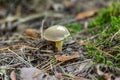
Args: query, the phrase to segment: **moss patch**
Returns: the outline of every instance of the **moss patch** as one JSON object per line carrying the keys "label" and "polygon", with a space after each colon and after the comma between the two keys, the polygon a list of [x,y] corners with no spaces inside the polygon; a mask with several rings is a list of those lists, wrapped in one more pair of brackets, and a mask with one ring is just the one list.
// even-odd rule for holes
{"label": "moss patch", "polygon": [[[120,68],[120,63],[119,65],[120,57],[120,53],[119,55],[120,51],[120,3],[112,3],[111,6],[105,9],[101,10],[95,18],[90,24],[87,31],[88,31],[91,37],[96,35],[97,33],[97,37],[93,39],[88,41],[88,42],[92,44],[88,46],[86,46],[86,48],[88,53],[89,53],[87,57],[88,58],[93,58],[96,63],[97,65],[97,63],[101,63],[109,65],[112,65]],[[110,56],[105,54],[106,53],[112,55],[113,57]]]}

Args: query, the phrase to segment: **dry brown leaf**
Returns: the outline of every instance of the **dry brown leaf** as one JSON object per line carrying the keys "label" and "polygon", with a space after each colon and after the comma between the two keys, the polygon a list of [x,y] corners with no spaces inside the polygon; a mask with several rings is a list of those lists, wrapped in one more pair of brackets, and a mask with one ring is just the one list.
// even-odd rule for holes
{"label": "dry brown leaf", "polygon": [[26,35],[31,36],[29,37],[39,38],[39,35],[36,29],[26,29],[26,32],[25,30]]}
{"label": "dry brown leaf", "polygon": [[104,73],[103,77],[104,79],[105,80],[112,80],[111,77],[112,76],[108,73]]}
{"label": "dry brown leaf", "polygon": [[55,55],[56,60],[61,61],[67,61],[72,59],[77,58],[80,56],[76,54],[73,55],[65,56]]}
{"label": "dry brown leaf", "polygon": [[16,74],[13,70],[10,74],[10,76],[11,80],[18,80],[16,78]]}
{"label": "dry brown leaf", "polygon": [[56,77],[59,79],[63,78],[62,77],[62,73],[56,73]]}
{"label": "dry brown leaf", "polygon": [[99,9],[95,9],[91,10],[80,13],[77,14],[74,19],[77,20],[79,20],[87,18],[92,16],[99,11],[97,10]]}
{"label": "dry brown leaf", "polygon": [[76,5],[77,1],[78,0],[63,0],[62,2],[66,8],[70,8]]}

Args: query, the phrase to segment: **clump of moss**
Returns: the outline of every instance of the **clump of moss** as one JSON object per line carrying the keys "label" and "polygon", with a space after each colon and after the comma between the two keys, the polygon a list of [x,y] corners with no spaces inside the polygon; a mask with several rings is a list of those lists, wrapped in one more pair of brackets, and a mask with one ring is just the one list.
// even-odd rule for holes
{"label": "clump of moss", "polygon": [[[93,58],[94,59],[96,63],[102,63],[110,65],[114,65],[115,66],[120,67],[119,63],[118,63],[120,60],[120,54],[119,56],[120,50],[120,3],[112,3],[111,6],[105,9],[104,9],[101,11],[99,13],[96,17],[90,24],[88,30],[88,31],[91,35],[92,36],[96,35],[97,34],[99,35],[91,41],[88,42],[92,44],[93,45],[86,46],[88,53],[89,53],[87,57],[89,58]],[[114,56],[114,57],[111,58],[111,57],[103,53],[107,53]],[[97,49],[99,48],[100,50]]]}
{"label": "clump of moss", "polygon": [[111,19],[113,16],[116,17],[120,15],[120,3],[111,3],[111,4],[107,9],[103,9],[99,12],[101,13],[98,13],[98,14],[93,21],[94,22],[90,22],[92,23],[89,25],[89,29],[90,28],[97,26],[105,25],[105,24],[110,22],[112,19]]}

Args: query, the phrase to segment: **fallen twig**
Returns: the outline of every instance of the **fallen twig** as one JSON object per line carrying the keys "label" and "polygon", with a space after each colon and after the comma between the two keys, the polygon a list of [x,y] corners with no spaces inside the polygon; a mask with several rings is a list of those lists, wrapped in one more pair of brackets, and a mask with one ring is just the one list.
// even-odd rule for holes
{"label": "fallen twig", "polygon": [[92,44],[87,42],[83,42],[77,41],[78,44],[81,44],[87,46],[91,46],[96,49],[102,53],[103,53],[113,58],[114,58],[114,56],[104,51],[103,51],[97,47],[96,47]]}
{"label": "fallen twig", "polygon": [[110,41],[112,41],[117,34],[120,33],[120,29],[112,36]]}
{"label": "fallen twig", "polygon": [[23,18],[19,18],[18,21],[13,24],[13,26],[16,26],[20,24],[34,19],[45,16],[50,17],[62,18],[65,17],[63,14],[57,13],[45,12],[37,14],[33,14]]}
{"label": "fallen twig", "polygon": [[13,48],[17,48],[22,47],[30,49],[37,50],[39,48],[35,48],[30,46],[24,45],[19,45],[21,44],[17,45],[12,45],[7,47],[1,48],[0,47],[0,51],[9,50],[7,49]]}

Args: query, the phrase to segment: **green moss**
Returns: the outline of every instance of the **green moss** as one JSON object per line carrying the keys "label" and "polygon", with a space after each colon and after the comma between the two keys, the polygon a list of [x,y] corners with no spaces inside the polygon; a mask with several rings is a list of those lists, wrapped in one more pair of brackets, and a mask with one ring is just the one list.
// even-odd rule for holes
{"label": "green moss", "polygon": [[[101,10],[95,18],[90,24],[87,31],[88,31],[90,35],[87,37],[94,36],[97,34],[99,35],[91,41],[87,41],[92,44],[88,46],[86,46],[86,48],[88,53],[89,53],[87,57],[88,58],[93,58],[97,65],[99,63],[110,65],[116,66],[120,68],[119,62],[120,60],[120,54],[119,56],[120,50],[120,3],[112,3],[111,6],[105,9]],[[114,58],[112,58],[109,56],[103,53],[103,52],[107,52],[108,53],[114,56]],[[101,50],[99,50],[95,48],[99,48]],[[100,51],[104,51],[102,52]]]}
{"label": "green moss", "polygon": [[91,28],[94,27],[101,25],[99,26],[104,25],[105,25],[105,24],[110,22],[112,19],[111,18],[112,16],[116,16],[116,17],[120,15],[120,3],[112,3],[109,8],[105,9],[103,9],[99,12],[101,13],[98,13],[98,14],[90,25],[89,27]]}
{"label": "green moss", "polygon": [[80,24],[76,23],[68,23],[70,24],[66,24],[67,28],[70,30],[71,34],[76,34],[82,30],[83,28]]}
{"label": "green moss", "polygon": [[95,61],[96,65],[98,63],[105,63],[105,57],[103,56],[104,54],[100,52],[92,46],[86,46],[87,52],[88,50],[89,55],[87,55],[87,58],[91,58]]}

